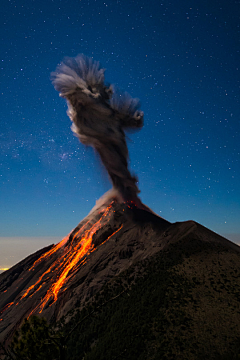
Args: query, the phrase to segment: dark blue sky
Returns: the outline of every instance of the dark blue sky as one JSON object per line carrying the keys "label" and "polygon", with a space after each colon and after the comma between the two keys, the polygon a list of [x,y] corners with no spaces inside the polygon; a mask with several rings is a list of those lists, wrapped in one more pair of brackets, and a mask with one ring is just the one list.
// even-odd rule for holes
{"label": "dark blue sky", "polygon": [[138,175],[142,201],[160,215],[172,222],[192,219],[221,234],[240,234],[240,189],[239,185],[240,123],[240,45],[240,1],[186,1],[120,0],[112,1],[42,0],[4,1],[1,8],[1,86],[0,159],[1,170],[0,185],[0,236],[65,236],[86,216],[100,196],[112,186],[92,149],[86,149],[72,134],[65,101],[58,96],[50,81],[50,74],[64,57],[83,53],[99,61],[106,70],[106,80],[117,85],[140,99],[145,116],[144,128],[139,132],[129,135],[129,147],[132,170]]}

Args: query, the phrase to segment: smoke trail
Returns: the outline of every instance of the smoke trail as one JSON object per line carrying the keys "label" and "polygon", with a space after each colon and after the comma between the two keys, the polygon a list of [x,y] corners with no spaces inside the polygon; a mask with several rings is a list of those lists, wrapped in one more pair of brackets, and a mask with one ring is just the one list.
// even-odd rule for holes
{"label": "smoke trail", "polygon": [[133,99],[126,93],[121,94],[116,91],[112,85],[109,86],[104,83],[104,70],[100,67],[99,63],[83,55],[79,55],[75,58],[66,58],[51,75],[53,84],[56,90],[60,92],[60,96],[66,98],[68,105],[68,114],[73,123],[72,130],[83,144],[90,145],[96,149],[99,154],[102,161],[107,170],[113,184],[113,188],[118,192],[124,201],[133,201],[141,205],[141,203],[137,195],[140,192],[137,186],[137,178],[131,174],[128,168],[128,150],[125,137],[124,129],[129,128],[135,129],[143,127],[143,112],[139,110],[139,103],[138,99]]}

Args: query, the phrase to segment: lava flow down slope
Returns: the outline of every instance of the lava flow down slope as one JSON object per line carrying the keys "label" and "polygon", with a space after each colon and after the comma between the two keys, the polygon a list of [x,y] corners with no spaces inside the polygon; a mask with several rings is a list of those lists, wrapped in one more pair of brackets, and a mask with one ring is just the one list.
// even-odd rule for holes
{"label": "lava flow down slope", "polygon": [[4,273],[0,275],[0,335],[2,339],[9,335],[24,319],[32,314],[41,314],[50,321],[55,321],[68,312],[79,301],[83,304],[93,296],[110,279],[129,267],[135,262],[152,255],[164,246],[163,242],[159,242],[158,238],[165,229],[169,227],[170,223],[148,211],[139,209],[133,204],[119,204],[113,199],[110,203],[90,213],[70,234],[57,244],[43,249],[31,255]]}
{"label": "lava flow down slope", "polygon": [[[158,264],[171,262],[175,256],[180,256],[186,262],[185,269],[187,276],[192,274],[204,284],[207,278],[214,279],[216,274],[223,271],[228,282],[236,291],[231,298],[232,302],[237,292],[237,286],[228,274],[234,271],[240,272],[239,264],[240,248],[235,244],[207,229],[194,221],[181,222],[172,224],[149,211],[137,208],[133,203],[119,203],[113,200],[90,213],[69,235],[56,245],[52,245],[33,254],[0,275],[0,340],[7,344],[11,339],[14,332],[21,324],[25,318],[29,318],[33,314],[43,316],[53,324],[74,309],[84,307],[109,283],[130,269],[133,274],[136,268],[140,268],[146,261],[154,263],[154,259],[159,257]],[[209,296],[203,287],[197,295],[196,301],[202,301],[202,295]],[[154,286],[158,288],[164,280],[160,278]],[[221,261],[221,265],[217,265],[216,260]],[[201,279],[205,271],[205,280]],[[180,303],[183,295],[179,294]],[[237,318],[235,312],[232,320]],[[191,302],[186,308],[191,308]],[[210,263],[209,256],[213,259]],[[149,294],[150,298],[155,294]]]}

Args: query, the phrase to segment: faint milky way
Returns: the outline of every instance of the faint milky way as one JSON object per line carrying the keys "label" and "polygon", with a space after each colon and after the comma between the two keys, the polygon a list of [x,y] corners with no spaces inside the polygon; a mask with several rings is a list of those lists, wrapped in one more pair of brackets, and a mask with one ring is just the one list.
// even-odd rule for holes
{"label": "faint milky way", "polygon": [[171,222],[192,219],[221,234],[240,234],[239,210],[240,196],[239,180],[240,172],[239,160],[240,148],[239,128],[240,110],[239,41],[240,35],[239,2],[234,2],[230,6],[224,1],[201,2],[173,1],[119,0],[114,2],[65,0],[42,1],[4,1],[1,16],[1,129],[0,133],[1,195],[1,236],[65,236],[90,210],[98,198],[111,187],[105,172],[92,149],[85,149],[71,133],[69,120],[66,114],[66,104],[55,91],[50,81],[50,74],[62,60],[64,56],[75,56],[80,52],[99,60],[106,69],[106,79],[140,99],[145,116],[145,123],[141,132],[129,135],[129,148],[132,170],[138,175],[141,200],[156,212]]}

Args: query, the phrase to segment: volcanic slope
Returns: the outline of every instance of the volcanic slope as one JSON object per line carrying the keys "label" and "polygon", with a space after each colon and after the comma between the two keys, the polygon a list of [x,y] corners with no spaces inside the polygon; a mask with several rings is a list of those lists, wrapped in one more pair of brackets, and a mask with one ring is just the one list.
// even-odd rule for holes
{"label": "volcanic slope", "polygon": [[[87,217],[60,243],[41,250],[22,261],[4,273],[0,275],[0,335],[1,341],[8,342],[16,328],[18,328],[24,319],[32,314],[39,314],[51,322],[55,322],[68,314],[68,323],[65,330],[69,332],[86,310],[87,305],[104,303],[107,298],[118,295],[124,287],[125,291],[115,302],[107,304],[94,319],[85,324],[69,338],[68,359],[79,359],[82,351],[86,354],[86,359],[112,359],[125,351],[123,359],[158,359],[161,353],[161,359],[200,359],[199,355],[214,359],[228,351],[234,351],[237,339],[240,335],[240,260],[240,252],[238,246],[193,221],[172,224],[148,211],[139,209],[128,204],[119,204],[114,201],[100,210],[96,210]],[[84,344],[79,340],[84,330]],[[79,346],[70,345],[77,341]]]}
{"label": "volcanic slope", "polygon": [[[239,247],[191,220],[186,222],[173,224],[169,227],[158,237],[158,241],[164,244],[162,249],[154,254],[134,264],[107,283],[97,295],[89,306],[77,312],[65,326],[65,335],[68,339],[67,344],[67,359],[104,360],[120,359],[131,360],[232,360],[240,358],[240,258]],[[93,309],[100,309],[94,315],[81,322]]]}
{"label": "volcanic slope", "polygon": [[110,279],[129,267],[135,262],[153,254],[164,246],[157,241],[157,236],[171,224],[149,212],[112,201],[100,210],[96,210],[88,216],[66,237],[59,243],[43,249],[33,254],[0,275],[0,338],[3,339],[9,336],[12,332],[24,319],[32,314],[41,314],[49,320],[56,321],[74,306],[77,300],[83,304],[95,294]]}

